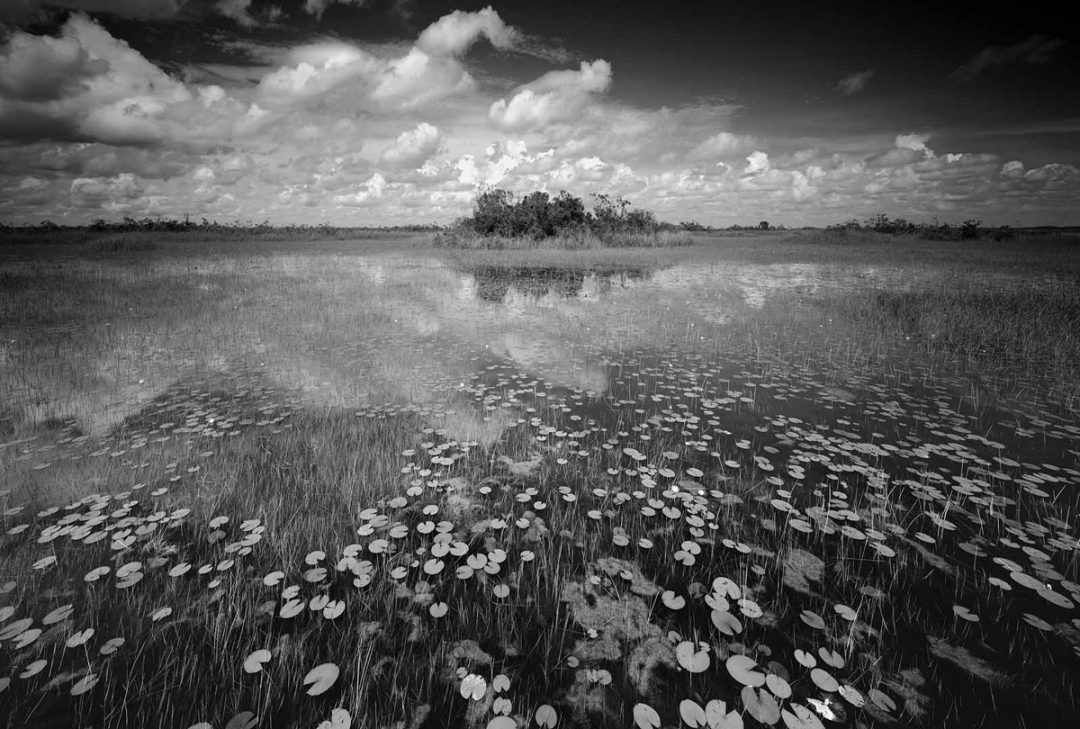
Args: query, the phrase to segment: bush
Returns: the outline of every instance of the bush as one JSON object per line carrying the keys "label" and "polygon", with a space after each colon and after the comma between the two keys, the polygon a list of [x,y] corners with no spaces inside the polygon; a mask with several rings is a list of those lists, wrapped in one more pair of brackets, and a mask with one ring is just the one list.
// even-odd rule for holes
{"label": "bush", "polygon": [[[494,187],[483,187],[477,195],[472,216],[458,221],[450,230],[435,237],[435,245],[474,248],[512,248],[535,247],[534,243],[543,242],[546,247],[574,248],[601,245],[657,245],[659,240],[683,240],[683,237],[661,236],[661,232],[673,233],[677,228],[659,222],[651,211],[633,208],[624,198],[602,194],[594,194],[593,212],[587,212],[581,199],[562,190],[554,199],[547,192],[537,191],[515,200],[512,192]],[[510,239],[524,239],[514,243]]]}
{"label": "bush", "polygon": [[992,229],[991,236],[995,241],[1010,241],[1014,239],[1015,236],[1011,226],[1005,225]]}
{"label": "bush", "polygon": [[966,240],[979,238],[981,221],[973,219],[968,219],[961,224],[960,231],[960,238]]}

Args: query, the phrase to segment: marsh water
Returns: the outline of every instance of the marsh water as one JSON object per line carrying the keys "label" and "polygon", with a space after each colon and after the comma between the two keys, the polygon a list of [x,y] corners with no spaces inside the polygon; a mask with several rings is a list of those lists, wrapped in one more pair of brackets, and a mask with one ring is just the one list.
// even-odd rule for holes
{"label": "marsh water", "polygon": [[[846,614],[847,605],[889,618],[844,639],[852,693],[815,707],[816,717],[849,725],[949,716],[928,706],[962,694],[971,708],[992,695],[1009,721],[1064,701],[1041,687],[1046,671],[1080,672],[1076,515],[1080,468],[1080,416],[1037,360],[990,373],[978,366],[979,351],[956,357],[934,347],[939,333],[892,310],[894,327],[874,334],[863,319],[890,312],[898,298],[954,289],[1023,292],[1076,286],[1067,276],[925,266],[707,261],[670,265],[543,266],[453,265],[440,258],[401,253],[321,259],[297,254],[237,263],[177,260],[160,269],[231,306],[185,329],[181,311],[169,327],[125,316],[69,327],[56,337],[98,337],[107,327],[127,359],[114,365],[104,351],[86,383],[80,411],[55,418],[51,429],[10,428],[0,448],[8,493],[76,495],[57,486],[93,460],[123,462],[137,472],[158,443],[229,439],[251,428],[289,428],[293,413],[339,410],[373,420],[419,416],[452,451],[464,444],[495,453],[511,441],[550,464],[552,478],[575,489],[582,510],[594,488],[621,490],[656,515],[692,494],[716,514],[721,505],[741,526],[694,523],[691,534],[748,558],[758,578],[745,572],[742,615],[751,620],[779,592],[807,627]],[[908,652],[870,686],[859,684],[884,645]],[[17,338],[4,336],[0,372],[27,366]],[[768,644],[777,655],[800,644],[774,615]],[[806,695],[834,695],[828,681],[815,678]],[[824,565],[809,569],[791,554],[820,556]],[[758,707],[745,718],[770,723],[771,713]],[[166,480],[196,477],[173,465]],[[648,576],[661,587],[673,587],[662,573]],[[9,529],[19,522],[18,511],[4,516]],[[58,356],[54,371],[73,367]],[[782,659],[779,668],[804,670]]]}

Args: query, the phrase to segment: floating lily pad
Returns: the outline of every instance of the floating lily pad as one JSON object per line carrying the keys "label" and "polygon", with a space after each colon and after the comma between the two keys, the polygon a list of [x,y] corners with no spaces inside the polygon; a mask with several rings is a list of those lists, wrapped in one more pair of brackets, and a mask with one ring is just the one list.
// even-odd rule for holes
{"label": "floating lily pad", "polygon": [[781,717],[787,729],[824,729],[824,726],[819,718],[812,710],[805,706],[797,703],[791,703],[788,708],[781,711]]}
{"label": "floating lily pad", "polygon": [[245,673],[252,674],[262,672],[263,665],[271,660],[272,656],[271,651],[264,649],[259,649],[248,655],[243,664],[243,669]]}
{"label": "floating lily pad", "polygon": [[804,610],[800,613],[800,617],[803,622],[810,627],[819,630],[825,630],[825,623],[822,617],[814,611],[808,610]]}
{"label": "floating lily pad", "polygon": [[828,672],[821,668],[815,668],[811,670],[811,679],[818,687],[825,691],[834,692],[839,689],[839,685],[835,678]]}
{"label": "floating lily pad", "polygon": [[710,664],[709,648],[708,644],[703,642],[696,644],[690,641],[682,641],[676,647],[676,656],[680,666],[691,673],[700,673],[708,669]]}
{"label": "floating lily pad", "polygon": [[725,665],[730,675],[737,681],[745,686],[752,687],[758,687],[764,685],[766,678],[766,674],[756,670],[757,666],[757,662],[748,656],[737,654],[728,658]]}
{"label": "floating lily pad", "polygon": [[662,724],[658,713],[649,705],[642,703],[637,703],[633,708],[633,714],[635,725],[640,729],[657,729]]}
{"label": "floating lily pad", "polygon": [[733,636],[741,632],[743,627],[740,621],[731,613],[726,610],[713,610],[710,617],[713,624],[723,635]]}
{"label": "floating lily pad", "polygon": [[752,717],[763,724],[772,725],[780,721],[781,715],[779,705],[774,697],[764,689],[758,691],[748,685],[742,689],[741,695],[742,701],[747,713]]}
{"label": "floating lily pad", "polygon": [[303,680],[303,685],[308,687],[306,693],[310,696],[317,696],[322,694],[331,688],[336,681],[339,675],[339,670],[336,664],[332,663],[323,663],[310,670],[305,676]]}

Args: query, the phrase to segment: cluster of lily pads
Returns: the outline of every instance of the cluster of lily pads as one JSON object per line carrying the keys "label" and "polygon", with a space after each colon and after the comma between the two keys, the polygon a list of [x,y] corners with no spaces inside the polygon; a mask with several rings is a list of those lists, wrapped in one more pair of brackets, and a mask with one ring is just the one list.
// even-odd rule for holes
{"label": "cluster of lily pads", "polygon": [[[442,428],[425,426],[399,456],[397,493],[357,507],[347,534],[298,556],[280,549],[290,539],[276,513],[207,513],[205,504],[182,504],[186,484],[206,476],[197,468],[170,468],[159,482],[40,509],[6,505],[0,641],[4,642],[0,699],[14,718],[61,716],[126,724],[102,707],[187,635],[206,648],[164,661],[177,698],[170,722],[193,726],[251,727],[288,705],[322,729],[372,721],[459,723],[493,727],[635,723],[645,729],[680,723],[693,727],[932,723],[947,696],[974,711],[982,691],[1019,697],[1024,681],[1039,677],[1043,705],[1069,711],[1080,640],[1070,494],[1080,475],[1073,466],[1014,459],[1005,453],[1038,451],[1022,440],[1038,432],[1043,452],[1066,453],[1076,428],[1062,419],[995,423],[980,432],[946,397],[947,387],[895,391],[895,400],[866,399],[872,384],[855,392],[683,358],[642,354],[611,362],[613,387],[602,393],[557,386],[504,365],[488,367],[460,389],[455,408],[477,407],[481,417],[507,402],[519,416],[496,446],[456,440]],[[290,407],[262,406],[263,418],[216,418],[208,407],[196,407],[180,421],[134,436],[139,449],[165,448],[161,433],[209,444],[242,428],[262,428],[264,448],[297,435]],[[388,404],[355,413],[357,422],[389,423],[419,409]],[[821,400],[830,404],[829,418],[792,415]],[[196,672],[212,676],[221,688],[193,679]],[[923,649],[913,657],[903,652],[912,639]]]}

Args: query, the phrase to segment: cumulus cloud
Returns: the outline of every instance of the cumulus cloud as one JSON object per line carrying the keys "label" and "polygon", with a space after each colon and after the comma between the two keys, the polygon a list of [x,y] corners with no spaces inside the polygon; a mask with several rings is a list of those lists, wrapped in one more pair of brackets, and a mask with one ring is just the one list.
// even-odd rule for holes
{"label": "cumulus cloud", "polygon": [[475,88],[475,81],[456,58],[444,56],[432,56],[418,47],[413,47],[408,54],[389,63],[385,72],[380,75],[370,97],[383,107],[406,109],[419,107],[446,97],[464,94]]}
{"label": "cumulus cloud", "polygon": [[83,13],[75,13],[52,38],[16,30],[0,47],[0,135],[27,141],[47,139],[118,145],[155,146],[173,145],[177,150],[217,147],[258,131],[269,121],[270,113],[253,104],[243,103],[217,85],[188,84],[174,78]]}
{"label": "cumulus cloud", "polygon": [[12,100],[46,101],[60,98],[84,80],[108,70],[108,64],[102,59],[91,61],[87,50],[76,37],[68,36],[56,38],[47,36],[37,36],[16,30],[0,52],[0,96]]}
{"label": "cumulus cloud", "polygon": [[867,166],[878,168],[892,168],[925,160],[931,160],[936,157],[935,152],[925,144],[931,138],[926,134],[909,133],[897,135],[892,149],[869,156],[864,161]]}
{"label": "cumulus cloud", "polygon": [[865,89],[874,74],[874,69],[869,69],[852,73],[840,79],[835,86],[835,90],[847,96],[857,94]]}
{"label": "cumulus cloud", "polygon": [[301,104],[323,96],[341,85],[354,81],[369,80],[386,72],[387,64],[366,51],[344,42],[332,41],[301,46],[294,49],[289,53],[289,64],[265,75],[258,84],[258,92],[261,99],[268,104],[285,106]]}
{"label": "cumulus cloud", "polygon": [[471,192],[477,185],[502,185],[515,192],[527,192],[545,188],[550,180],[546,178],[557,166],[554,149],[530,154],[526,141],[512,139],[501,142],[494,142],[486,147],[483,157],[478,161],[475,155],[467,154],[450,163],[453,170],[455,180]]}
{"label": "cumulus cloud", "polygon": [[352,192],[335,196],[334,202],[342,205],[359,206],[379,201],[386,193],[388,183],[383,174],[376,172],[370,178],[361,184]]}
{"label": "cumulus cloud", "polygon": [[38,36],[16,30],[0,48],[0,55],[5,61],[0,68],[0,129],[6,135],[23,139],[45,138],[109,142],[115,144],[148,144],[166,141],[220,144],[252,121],[249,117],[255,108],[235,101],[218,86],[188,86],[168,74],[84,14],[76,13],[60,29],[58,37]]}
{"label": "cumulus cloud", "polygon": [[970,80],[990,67],[1011,63],[1022,62],[1032,64],[1040,64],[1049,62],[1053,54],[1064,45],[1064,41],[1043,35],[1033,35],[1009,47],[993,46],[982,49],[950,74],[950,78],[961,80]]}
{"label": "cumulus cloud", "polygon": [[77,207],[90,208],[100,208],[105,207],[109,204],[117,205],[126,200],[134,200],[140,197],[144,191],[144,186],[134,174],[128,173],[121,173],[111,178],[77,178],[72,181],[70,188],[70,202]]}
{"label": "cumulus cloud", "polygon": [[[518,193],[566,190],[588,202],[591,192],[619,195],[672,221],[690,219],[721,225],[751,221],[820,225],[885,212],[917,221],[953,214],[994,222],[996,215],[1028,210],[1035,223],[1049,210],[1059,220],[1072,216],[1080,203],[1080,171],[1066,164],[1034,166],[989,154],[929,148],[930,135],[900,130],[853,139],[840,137],[787,139],[734,132],[739,107],[702,101],[677,107],[643,108],[611,97],[612,69],[608,61],[559,58],[558,69],[515,87],[479,82],[466,58],[478,42],[506,52],[544,54],[537,42],[487,8],[474,13],[452,12],[421,31],[412,43],[369,47],[330,38],[290,48],[247,43],[252,64],[241,73],[171,75],[83,14],[74,14],[53,37],[12,30],[0,43],[0,135],[10,143],[0,146],[0,207],[11,220],[85,222],[98,217],[195,214],[219,219],[270,220],[276,223],[392,224],[446,222],[469,212],[478,185],[493,184]],[[199,9],[259,24],[266,17],[249,0],[201,0]],[[837,93],[856,93],[871,77],[863,70],[837,82]],[[316,16],[330,6],[329,0],[311,0],[307,11]]]}
{"label": "cumulus cloud", "polygon": [[[58,39],[16,32],[0,52],[7,62],[1,72],[0,93],[11,102],[0,109],[0,117],[20,113],[27,123],[42,118],[63,123],[76,135],[94,137],[103,131],[111,138],[123,137],[124,130],[135,131],[139,141],[145,141],[148,124],[169,104],[188,100],[192,96],[187,89],[85,15],[75,13],[65,24]],[[37,75],[45,80],[34,99],[30,93]]]}
{"label": "cumulus cloud", "polygon": [[494,10],[489,7],[474,13],[456,11],[439,19],[422,32],[416,42],[402,55],[390,58],[381,57],[354,45],[338,41],[319,42],[294,49],[288,56],[286,65],[267,75],[260,81],[258,89],[261,99],[268,105],[293,106],[326,97],[331,91],[358,106],[367,101],[382,109],[412,109],[452,96],[468,93],[476,89],[476,82],[462,64],[461,56],[480,39],[487,38],[496,48],[511,49],[517,35],[515,30],[505,24]]}
{"label": "cumulus cloud", "polygon": [[441,134],[438,128],[425,122],[420,124],[413,130],[404,132],[397,137],[393,145],[383,152],[380,157],[381,161],[393,167],[410,166],[416,167],[423,163],[438,151],[441,141]]}
{"label": "cumulus cloud", "polygon": [[593,96],[605,92],[610,87],[612,76],[611,66],[607,61],[601,59],[591,62],[582,62],[578,71],[566,70],[549,72],[535,81],[521,87],[509,100],[501,99],[492,104],[489,110],[489,117],[499,126],[509,130],[522,130],[544,126],[570,119],[577,115]]}
{"label": "cumulus cloud", "polygon": [[931,138],[926,134],[917,134],[911,133],[898,135],[895,140],[895,147],[898,149],[905,149],[920,152],[931,158],[935,156],[933,151],[926,146],[926,142]]}
{"label": "cumulus cloud", "polygon": [[1080,171],[1075,166],[1056,163],[1050,163],[1030,170],[1026,169],[1022,162],[1014,160],[1002,165],[1000,171],[1002,189],[1023,190],[1030,192],[1049,193],[1068,198],[1075,197],[1075,191],[1080,185]]}
{"label": "cumulus cloud", "polygon": [[754,151],[746,158],[747,164],[744,170],[746,174],[751,175],[768,172],[770,168],[770,161],[767,153],[760,151]]}
{"label": "cumulus cloud", "polygon": [[477,12],[467,12],[456,10],[433,23],[422,32],[417,41],[416,47],[429,55],[461,55],[481,37],[485,37],[498,49],[507,50],[513,47],[518,37],[518,32],[513,28],[505,24],[495,10],[489,6]]}
{"label": "cumulus cloud", "polygon": [[[749,154],[744,165],[709,166],[701,169],[670,167],[650,170],[594,154],[572,154],[564,148],[531,149],[523,139],[505,139],[489,144],[481,153],[469,152],[443,159],[428,156],[439,128],[421,123],[403,133],[371,163],[359,153],[328,155],[321,145],[280,172],[273,159],[241,154],[203,156],[182,174],[153,178],[147,166],[140,173],[118,172],[125,164],[113,164],[77,177],[63,195],[68,206],[89,216],[103,211],[139,215],[146,211],[177,212],[175,199],[206,211],[246,218],[295,222],[384,223],[448,220],[468,212],[477,186],[492,183],[516,192],[569,190],[587,200],[590,191],[620,195],[668,220],[693,219],[720,224],[767,219],[774,222],[818,225],[885,212],[917,221],[955,214],[991,222],[1005,200],[1011,204],[1066,211],[1076,205],[1080,171],[1070,165],[1050,164],[1029,169],[1016,160],[1006,162],[991,154],[947,153],[929,156],[922,135],[901,135],[898,143],[869,154],[839,153],[816,149],[773,157],[758,149]],[[24,176],[0,184],[6,205],[17,211],[50,192],[45,173]],[[56,159],[56,168],[76,169],[81,161]]]}
{"label": "cumulus cloud", "polygon": [[692,161],[713,160],[727,158],[738,155],[758,145],[758,141],[755,137],[748,135],[738,135],[727,131],[723,131],[709,137],[693,148],[686,154],[686,158]]}

